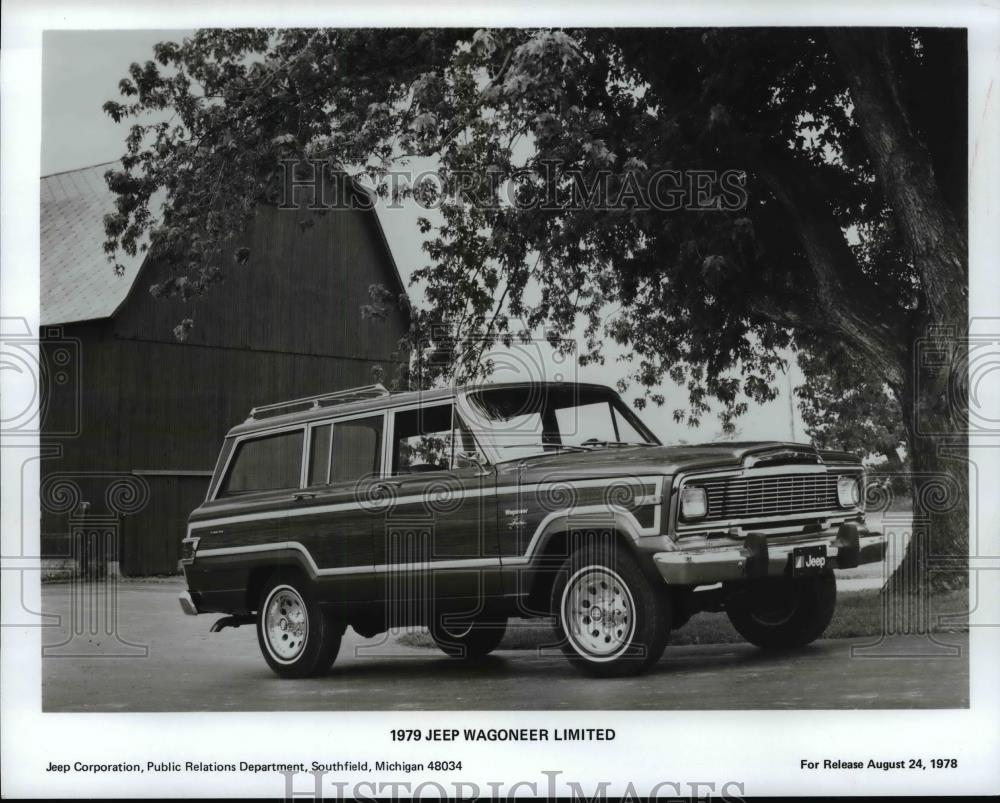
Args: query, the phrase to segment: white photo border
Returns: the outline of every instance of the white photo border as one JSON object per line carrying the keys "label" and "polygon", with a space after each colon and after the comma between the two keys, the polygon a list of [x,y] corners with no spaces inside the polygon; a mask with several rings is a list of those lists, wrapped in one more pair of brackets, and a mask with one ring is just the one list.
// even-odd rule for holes
{"label": "white photo border", "polygon": [[[715,783],[713,794],[728,796],[846,794],[976,794],[1000,789],[1000,691],[995,680],[1000,658],[1000,513],[996,494],[976,501],[979,554],[975,566],[978,605],[970,626],[970,706],[969,710],[541,712],[391,712],[87,714],[41,713],[40,628],[10,618],[13,611],[42,611],[38,571],[17,556],[38,554],[38,519],[20,513],[38,508],[38,444],[4,442],[2,450],[3,627],[2,638],[2,777],[5,796],[273,796],[285,794],[284,779],[278,774],[64,775],[43,772],[49,761],[68,754],[85,763],[204,760],[260,762],[390,757],[403,761],[414,748],[389,742],[389,729],[441,727],[613,727],[615,742],[458,744],[454,747],[473,770],[462,775],[489,794],[487,783],[535,782],[543,795],[551,772],[559,785],[574,780],[586,790],[607,779],[609,796],[624,794],[629,781],[641,795],[663,781],[680,784],[686,796],[692,783]],[[25,319],[34,333],[39,329],[39,168],[42,30],[190,28],[213,26],[509,25],[513,26],[578,24],[627,26],[780,25],[966,26],[969,30],[970,154],[970,318],[1000,320],[1000,113],[998,109],[1000,14],[993,6],[971,3],[683,3],[636,2],[625,5],[544,1],[482,5],[454,2],[333,4],[321,2],[62,2],[7,0],[2,11],[2,234],[0,316]],[[801,771],[801,758],[897,756],[956,756],[962,764],[954,773],[867,773],[862,780],[853,773]],[[980,488],[1000,487],[1000,452],[994,443],[972,441],[969,448],[979,466]],[[5,373],[0,404],[14,410],[34,392],[28,383]],[[297,748],[276,755],[267,736],[278,731]],[[296,796],[312,794],[302,778],[296,779]],[[529,795],[531,786],[521,786],[512,794]],[[432,785],[424,794],[440,796]]]}

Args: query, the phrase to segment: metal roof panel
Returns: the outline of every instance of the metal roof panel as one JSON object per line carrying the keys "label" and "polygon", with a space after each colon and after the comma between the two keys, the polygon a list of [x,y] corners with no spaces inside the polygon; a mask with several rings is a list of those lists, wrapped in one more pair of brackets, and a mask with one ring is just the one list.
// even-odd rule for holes
{"label": "metal roof panel", "polygon": [[125,266],[124,276],[117,276],[103,249],[104,239],[103,216],[114,209],[114,194],[107,188],[103,175],[115,162],[110,162],[46,176],[41,179],[40,261],[41,323],[45,325],[99,319],[111,316],[124,300],[137,277],[144,259],[142,252],[133,257],[122,254],[119,261]]}

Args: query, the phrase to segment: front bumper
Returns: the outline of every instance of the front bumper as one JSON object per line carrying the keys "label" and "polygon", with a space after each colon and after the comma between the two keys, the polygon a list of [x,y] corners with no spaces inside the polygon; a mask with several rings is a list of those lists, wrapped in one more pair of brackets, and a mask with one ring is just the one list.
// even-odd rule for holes
{"label": "front bumper", "polygon": [[672,585],[706,585],[720,582],[759,577],[781,576],[787,573],[790,556],[795,548],[826,545],[827,568],[838,569],[854,568],[859,565],[884,560],[886,537],[881,533],[860,529],[855,524],[842,524],[838,529],[824,532],[804,540],[770,542],[762,533],[748,533],[742,543],[696,550],[660,552],[653,555],[655,566],[665,581]]}

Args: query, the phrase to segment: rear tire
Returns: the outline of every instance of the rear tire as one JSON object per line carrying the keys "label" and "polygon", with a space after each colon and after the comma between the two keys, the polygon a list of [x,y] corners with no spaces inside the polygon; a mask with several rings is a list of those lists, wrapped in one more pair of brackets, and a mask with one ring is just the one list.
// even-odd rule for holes
{"label": "rear tire", "polygon": [[303,678],[325,673],[333,663],[338,653],[344,630],[317,603],[312,585],[300,573],[276,573],[264,585],[258,606],[257,632],[260,649],[270,668],[281,678]]}
{"label": "rear tire", "polygon": [[595,542],[576,549],[561,568],[552,591],[551,605],[556,617],[557,631],[562,638],[561,650],[574,667],[586,674],[597,677],[619,677],[639,674],[661,657],[667,643],[671,626],[671,605],[665,590],[652,584],[629,553],[605,542]]}
{"label": "rear tire", "polygon": [[802,647],[819,638],[830,624],[836,605],[836,581],[832,572],[826,572],[816,577],[794,578],[788,577],[757,582],[744,591],[733,596],[727,603],[727,614],[735,629],[749,642],[764,649],[782,649]]}
{"label": "rear tire", "polygon": [[496,618],[481,617],[473,619],[450,621],[448,614],[436,614],[429,627],[430,635],[440,649],[450,657],[466,660],[471,660],[483,657],[495,650],[505,635],[508,621],[506,617]]}

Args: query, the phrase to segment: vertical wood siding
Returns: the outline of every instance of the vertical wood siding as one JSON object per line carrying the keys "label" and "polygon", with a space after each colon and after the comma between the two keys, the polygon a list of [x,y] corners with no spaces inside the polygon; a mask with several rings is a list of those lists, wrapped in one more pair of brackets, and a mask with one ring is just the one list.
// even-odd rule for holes
{"label": "vertical wood siding", "polygon": [[[395,369],[393,354],[407,321],[397,309],[384,321],[362,319],[360,306],[368,301],[368,286],[379,282],[395,292],[401,290],[372,212],[338,210],[321,217],[313,228],[300,232],[297,212],[268,208],[261,210],[246,237],[254,255],[248,266],[229,265],[225,282],[189,305],[152,299],[147,288],[169,274],[166,264],[147,263],[126,301],[113,319],[61,327],[61,339],[79,344],[79,387],[52,386],[44,391],[47,408],[43,442],[60,448],[62,455],[42,460],[42,480],[56,473],[82,476],[147,471],[211,471],[226,430],[242,420],[253,405],[371,383],[373,366],[382,365],[390,376]],[[124,519],[122,570],[133,575],[175,572],[188,512],[203,498],[208,480],[200,477],[145,476],[151,497],[144,508]],[[42,529],[49,553],[57,553],[60,540],[68,533],[68,513],[42,510]],[[187,342],[177,343],[171,330],[184,317],[194,317],[196,326]],[[84,481],[94,514],[102,507],[100,479]],[[55,434],[69,431],[65,422],[77,419],[78,435]],[[55,338],[44,347],[55,348]]]}

